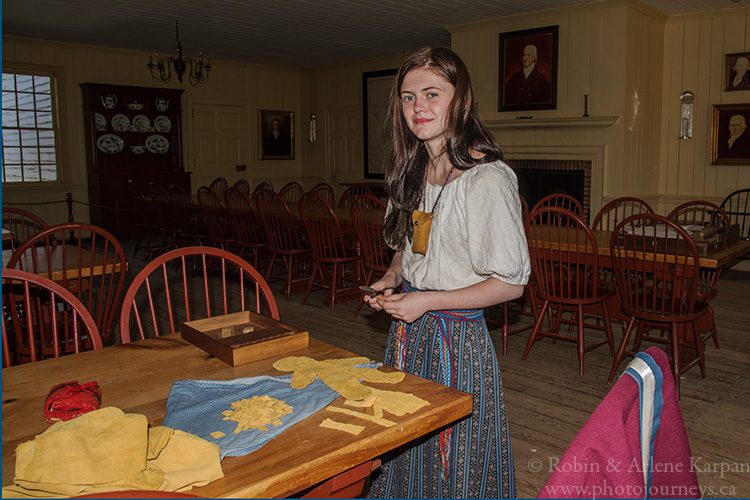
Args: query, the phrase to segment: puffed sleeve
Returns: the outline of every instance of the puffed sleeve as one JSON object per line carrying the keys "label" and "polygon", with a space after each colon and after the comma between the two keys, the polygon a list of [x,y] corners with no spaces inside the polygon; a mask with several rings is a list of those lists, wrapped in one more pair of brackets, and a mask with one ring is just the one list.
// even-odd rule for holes
{"label": "puffed sleeve", "polygon": [[471,177],[466,185],[465,201],[466,205],[466,220],[469,255],[471,265],[477,275],[492,277],[513,285],[526,285],[530,274],[530,262],[523,224],[521,207],[516,176],[514,172],[503,163],[497,162],[486,167],[477,175]]}

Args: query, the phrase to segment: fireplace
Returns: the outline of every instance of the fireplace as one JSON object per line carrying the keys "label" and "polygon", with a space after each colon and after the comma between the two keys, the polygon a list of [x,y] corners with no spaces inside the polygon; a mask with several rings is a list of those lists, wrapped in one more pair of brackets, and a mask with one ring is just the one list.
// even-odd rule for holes
{"label": "fireplace", "polygon": [[584,209],[584,217],[588,222],[591,202],[591,172],[592,162],[588,160],[506,159],[507,162],[515,172],[518,178],[519,192],[526,200],[530,209],[542,198],[550,194],[565,193],[577,199]]}

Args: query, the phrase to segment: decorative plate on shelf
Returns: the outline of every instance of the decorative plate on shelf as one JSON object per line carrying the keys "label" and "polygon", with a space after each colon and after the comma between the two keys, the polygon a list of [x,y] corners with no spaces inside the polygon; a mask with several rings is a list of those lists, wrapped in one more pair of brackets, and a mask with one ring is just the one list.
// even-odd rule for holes
{"label": "decorative plate on shelf", "polygon": [[124,146],[124,142],[119,136],[112,134],[104,134],[98,138],[97,143],[97,148],[103,152],[109,154],[114,154],[118,153],[123,150]]}
{"label": "decorative plate on shelf", "polygon": [[147,150],[153,153],[161,154],[166,153],[169,149],[169,143],[168,139],[160,135],[155,134],[147,137],[145,144]]}
{"label": "decorative plate on shelf", "polygon": [[115,131],[123,132],[128,130],[130,126],[130,121],[128,117],[124,114],[118,113],[112,117],[111,122],[112,126]]}
{"label": "decorative plate on shelf", "polygon": [[166,116],[160,115],[155,118],[154,123],[154,127],[156,131],[166,133],[170,131],[172,125],[170,119]]}
{"label": "decorative plate on shelf", "polygon": [[133,131],[140,132],[145,132],[149,131],[151,125],[148,117],[142,114],[138,114],[133,118],[132,123],[132,127]]}
{"label": "decorative plate on shelf", "polygon": [[107,126],[107,121],[105,117],[100,113],[96,112],[95,115],[95,127],[97,131],[102,131],[106,130]]}

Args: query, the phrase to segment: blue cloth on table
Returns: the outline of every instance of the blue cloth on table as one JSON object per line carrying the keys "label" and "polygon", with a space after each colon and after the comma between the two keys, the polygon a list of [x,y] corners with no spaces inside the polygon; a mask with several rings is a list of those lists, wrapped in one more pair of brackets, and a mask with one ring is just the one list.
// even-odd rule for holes
{"label": "blue cloth on table", "polygon": [[[304,389],[295,389],[290,386],[291,375],[278,377],[262,376],[224,381],[196,380],[182,380],[174,383],[167,401],[166,414],[163,425],[190,433],[217,444],[221,450],[221,457],[246,455],[259,448],[291,426],[325,407],[338,397],[338,393],[331,389],[318,378]],[[291,406],[294,410],[289,414],[280,418],[282,425],[278,426],[271,424],[267,425],[268,430],[248,429],[236,434],[234,432],[238,422],[223,419],[223,411],[231,410],[231,403],[239,400],[266,395],[280,400]],[[209,433],[221,430],[225,435],[217,439],[213,438]]]}
{"label": "blue cloth on table", "polygon": [[[303,389],[296,389],[291,387],[292,374],[284,376],[274,377],[264,375],[223,381],[217,380],[182,380],[174,383],[167,401],[166,414],[163,425],[190,433],[217,444],[221,450],[221,458],[228,456],[243,456],[256,450],[291,426],[322,409],[340,396],[317,377],[313,382]],[[231,403],[240,400],[264,395],[278,399],[293,407],[292,413],[280,418],[282,425],[278,426],[271,424],[266,426],[268,430],[250,429],[234,434],[238,422],[223,419],[223,411],[231,410]],[[383,364],[378,362],[370,362],[354,366],[376,369]],[[212,437],[209,433],[221,430],[225,435],[217,439]]]}

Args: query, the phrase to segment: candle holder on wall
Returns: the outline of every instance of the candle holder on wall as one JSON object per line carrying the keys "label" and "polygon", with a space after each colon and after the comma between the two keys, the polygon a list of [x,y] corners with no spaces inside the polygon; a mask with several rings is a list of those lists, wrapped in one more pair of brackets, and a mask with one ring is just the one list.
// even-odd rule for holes
{"label": "candle holder on wall", "polygon": [[691,139],[693,130],[693,116],[694,94],[690,91],[685,91],[680,95],[681,108],[680,131],[679,139]]}
{"label": "candle holder on wall", "polygon": [[582,116],[584,117],[588,117],[589,115],[588,110],[588,106],[589,94],[584,94],[584,112]]}

